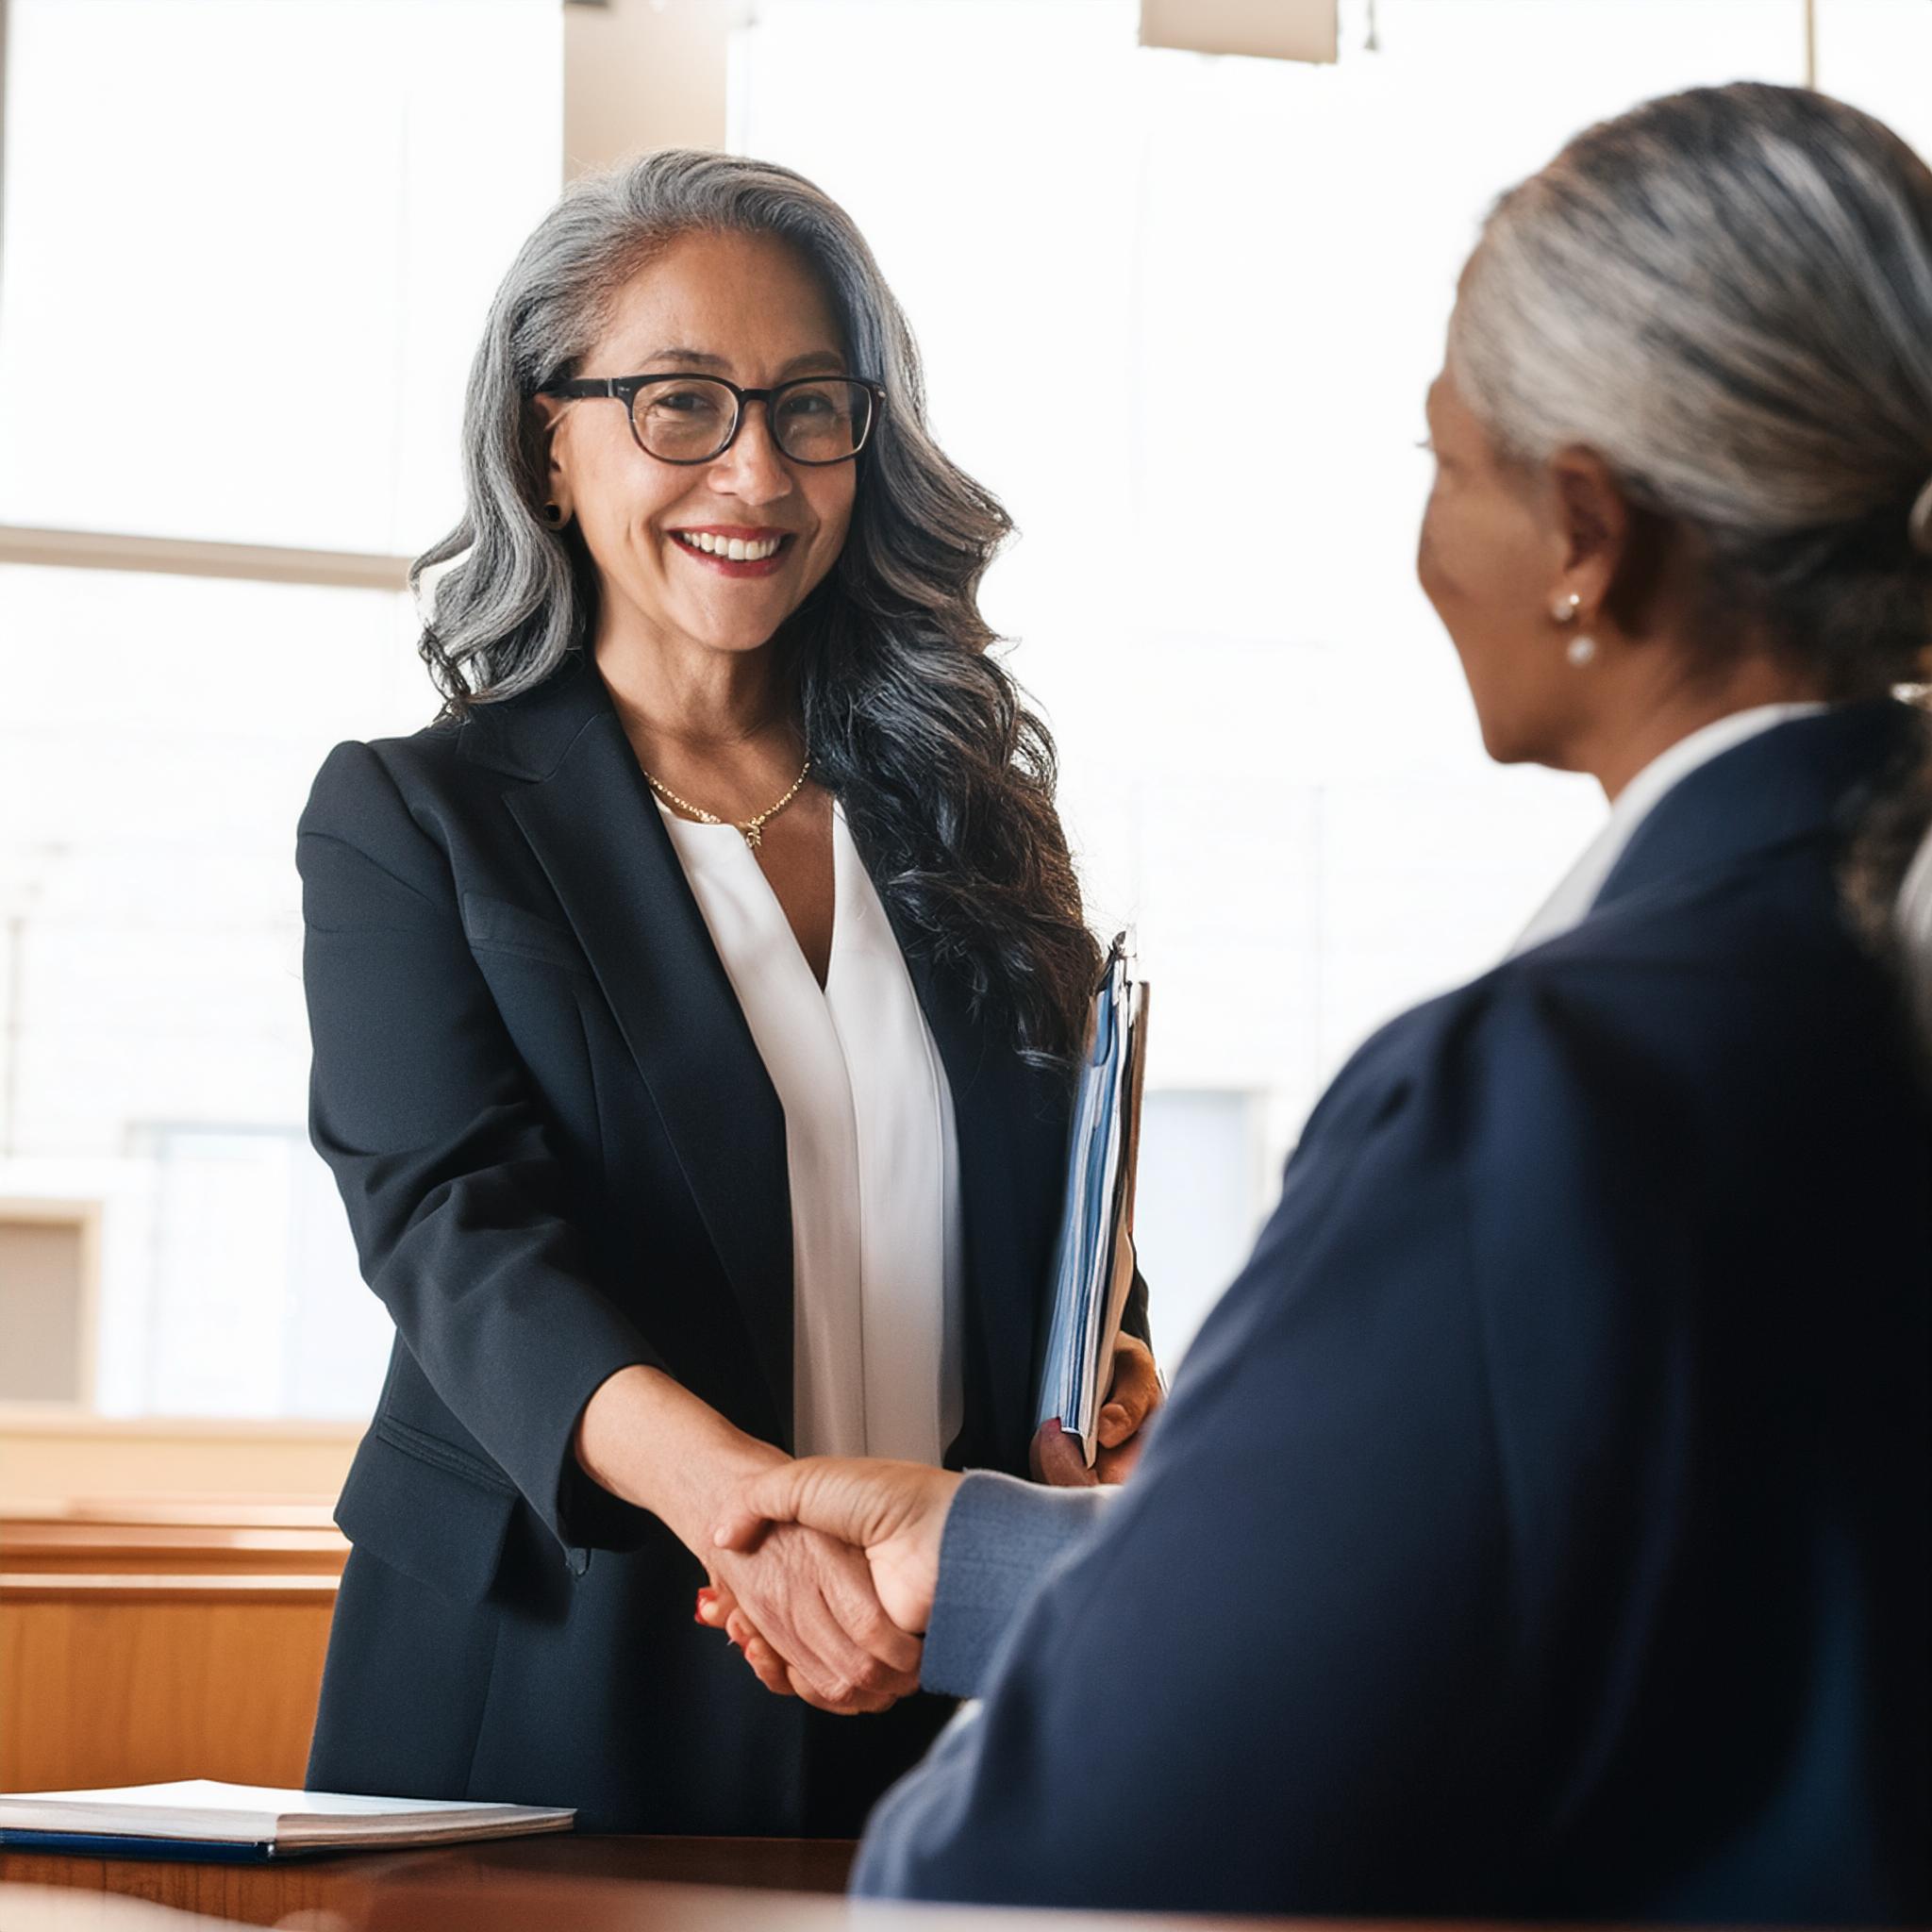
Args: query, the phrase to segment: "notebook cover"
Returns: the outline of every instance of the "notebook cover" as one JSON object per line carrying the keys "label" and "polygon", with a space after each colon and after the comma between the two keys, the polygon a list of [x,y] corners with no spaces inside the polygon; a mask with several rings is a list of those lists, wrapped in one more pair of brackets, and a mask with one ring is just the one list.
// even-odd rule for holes
{"label": "notebook cover", "polygon": [[154,1837],[25,1830],[0,1827],[0,1849],[90,1857],[118,1857],[149,1860],[220,1863],[260,1863],[279,1856],[272,1843],[168,1839]]}

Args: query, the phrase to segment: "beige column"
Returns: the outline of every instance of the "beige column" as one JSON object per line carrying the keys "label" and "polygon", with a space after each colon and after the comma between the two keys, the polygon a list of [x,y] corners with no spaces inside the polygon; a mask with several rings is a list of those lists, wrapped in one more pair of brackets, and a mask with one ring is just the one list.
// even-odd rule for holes
{"label": "beige column", "polygon": [[564,7],[564,175],[566,179],[650,148],[679,145],[722,148],[725,145],[728,57],[731,35],[751,19],[752,0],[604,0],[602,5],[575,0]]}

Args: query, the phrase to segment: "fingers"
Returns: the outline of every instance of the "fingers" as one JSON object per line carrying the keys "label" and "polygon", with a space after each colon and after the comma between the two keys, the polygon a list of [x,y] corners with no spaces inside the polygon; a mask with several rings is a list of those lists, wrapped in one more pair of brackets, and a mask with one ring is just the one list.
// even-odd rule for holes
{"label": "fingers", "polygon": [[[906,1639],[876,1607],[863,1557],[819,1538],[829,1546],[820,1556],[815,1596],[801,1604],[795,1620],[798,1629],[825,1668],[811,1668],[804,1657],[793,1657],[793,1665],[828,1707],[841,1707],[883,1692],[894,1697],[917,1687],[917,1641]],[[850,1627],[848,1621],[863,1624],[875,1642],[902,1657],[909,1641],[913,1654],[909,1671],[875,1652]],[[841,1584],[836,1574],[842,1563],[856,1563],[860,1578],[857,1591]],[[867,1597],[872,1599],[870,1610],[859,1607]]]}
{"label": "fingers", "polygon": [[1150,1348],[1137,1338],[1123,1335],[1116,1345],[1107,1407],[1121,1408],[1133,1428],[1138,1427],[1159,1404],[1161,1397],[1158,1365]]}
{"label": "fingers", "polygon": [[1037,1480],[1057,1487],[1089,1487],[1097,1485],[1099,1478],[1093,1470],[1088,1467],[1076,1439],[1066,1434],[1057,1419],[1045,1423],[1034,1437],[1032,1461]]}
{"label": "fingers", "polygon": [[699,1590],[696,1596],[695,1621],[713,1628],[722,1630],[726,1628],[728,1616],[738,1608],[737,1599],[728,1589],[716,1584]]}
{"label": "fingers", "polygon": [[[893,1672],[870,1684],[856,1684],[836,1699],[823,1692],[808,1674],[792,1669],[760,1633],[726,1590],[713,1588],[699,1592],[698,1621],[722,1630],[742,1653],[746,1662],[764,1688],[777,1695],[795,1695],[818,1708],[839,1716],[881,1711],[917,1688],[917,1642],[905,1641],[912,1655],[909,1668]],[[886,1620],[894,1639],[903,1636]]]}
{"label": "fingers", "polygon": [[895,1691],[852,1691],[842,1703],[831,1703],[818,1693],[808,1679],[791,1670],[777,1654],[757,1632],[741,1612],[731,1618],[727,1631],[763,1687],[777,1695],[796,1696],[814,1707],[837,1715],[868,1714],[888,1708],[897,1700]]}
{"label": "fingers", "polygon": [[[836,1697],[849,1685],[851,1643],[825,1610],[810,1566],[796,1544],[805,1533],[790,1528],[775,1533],[756,1556],[719,1557],[713,1569],[728,1580],[736,1615],[822,1694]],[[699,1621],[711,1621],[702,1608]],[[729,1635],[730,1617],[723,1624]]]}
{"label": "fingers", "polygon": [[868,1563],[857,1553],[846,1551],[828,1556],[822,1585],[828,1607],[849,1637],[895,1679],[901,1680],[901,1693],[915,1688],[924,1647],[917,1637],[907,1634],[892,1621],[879,1602]]}
{"label": "fingers", "polygon": [[1117,1449],[1136,1435],[1162,1401],[1158,1367],[1150,1348],[1136,1338],[1123,1335],[1117,1343],[1108,1397],[1096,1421],[1096,1442],[1102,1450]]}
{"label": "fingers", "polygon": [[740,1648],[747,1663],[765,1689],[778,1695],[794,1695],[791,1674],[783,1660],[739,1611],[729,1621],[726,1627],[730,1641]]}
{"label": "fingers", "polygon": [[[789,1524],[775,1527],[756,1556],[720,1555],[713,1567],[753,1629],[825,1707],[843,1707],[855,1702],[904,1694],[916,1687],[921,1646],[898,1628],[878,1603],[864,1555],[817,1532]],[[700,1621],[712,1621],[701,1608]]]}
{"label": "fingers", "polygon": [[791,1682],[791,1692],[814,1707],[833,1715],[841,1716],[876,1713],[891,1707],[897,1700],[896,1695],[887,1692],[854,1692],[844,1701],[837,1704],[829,1703],[814,1693],[808,1684],[805,1684],[794,1675]]}

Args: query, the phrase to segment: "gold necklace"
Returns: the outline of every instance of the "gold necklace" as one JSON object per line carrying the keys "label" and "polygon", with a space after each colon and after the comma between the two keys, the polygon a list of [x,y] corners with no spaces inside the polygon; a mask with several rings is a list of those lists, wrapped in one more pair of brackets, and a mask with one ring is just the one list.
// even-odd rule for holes
{"label": "gold necklace", "polygon": [[763,825],[791,802],[801,789],[809,771],[811,761],[808,757],[797,778],[780,799],[763,811],[742,822],[728,822],[679,796],[645,769],[640,768],[654,791],[671,805],[703,823],[713,824],[730,824],[739,830],[749,847],[755,850],[760,846]]}

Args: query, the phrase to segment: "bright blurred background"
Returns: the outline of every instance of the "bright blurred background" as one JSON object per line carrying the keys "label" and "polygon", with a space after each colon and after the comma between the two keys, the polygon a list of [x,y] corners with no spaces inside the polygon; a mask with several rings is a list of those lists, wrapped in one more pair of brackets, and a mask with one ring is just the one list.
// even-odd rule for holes
{"label": "bright blurred background", "polygon": [[803,169],[867,231],[923,341],[939,438],[1008,505],[1023,535],[989,575],[985,606],[1061,745],[1064,808],[1098,927],[1133,924],[1155,998],[1139,1224],[1160,1350],[1172,1360],[1240,1261],[1318,1088],[1382,1018],[1495,958],[1603,816],[1589,782],[1487,766],[1451,653],[1410,575],[1428,459],[1415,448],[1457,273],[1487,204],[1585,124],[1666,90],[1743,77],[1818,82],[1932,152],[1932,0],[1343,0],[1333,65],[1141,47],[1132,0],[4,0],[4,203],[0,203],[0,1415],[215,1419],[345,1437],[372,1407],[391,1330],[358,1273],[330,1177],[308,1145],[294,822],[319,762],[338,740],[411,732],[434,714],[402,569],[458,515],[460,388],[494,283],[570,172],[641,146],[704,138]]}

